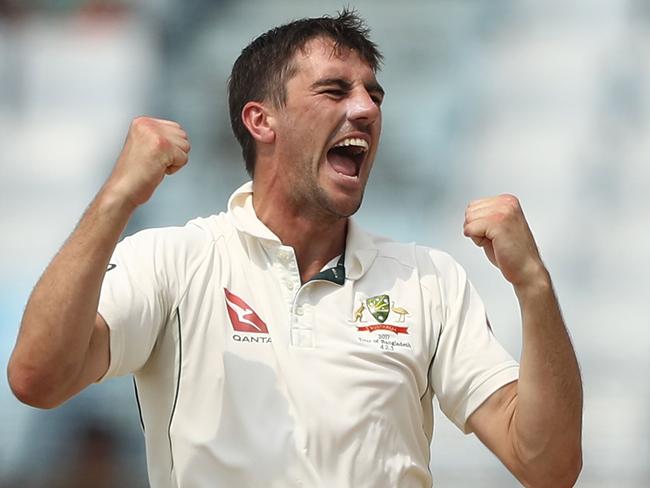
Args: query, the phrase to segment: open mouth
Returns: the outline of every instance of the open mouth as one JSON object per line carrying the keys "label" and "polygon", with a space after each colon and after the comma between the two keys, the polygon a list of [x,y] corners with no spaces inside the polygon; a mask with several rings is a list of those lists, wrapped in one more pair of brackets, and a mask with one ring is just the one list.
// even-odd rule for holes
{"label": "open mouth", "polygon": [[336,172],[342,175],[350,177],[358,177],[362,163],[369,148],[369,144],[366,140],[361,138],[350,137],[344,139],[337,143],[328,151],[327,156],[328,162]]}

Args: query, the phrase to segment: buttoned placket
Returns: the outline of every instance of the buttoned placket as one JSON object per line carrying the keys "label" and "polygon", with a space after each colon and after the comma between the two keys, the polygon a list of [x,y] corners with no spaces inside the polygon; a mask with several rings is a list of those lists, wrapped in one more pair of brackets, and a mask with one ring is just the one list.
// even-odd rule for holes
{"label": "buttoned placket", "polygon": [[294,347],[310,348],[315,346],[313,333],[311,308],[307,302],[309,288],[301,284],[301,279],[294,251],[291,247],[278,245],[275,251],[274,267],[279,277],[281,292],[288,311],[290,335],[290,345]]}

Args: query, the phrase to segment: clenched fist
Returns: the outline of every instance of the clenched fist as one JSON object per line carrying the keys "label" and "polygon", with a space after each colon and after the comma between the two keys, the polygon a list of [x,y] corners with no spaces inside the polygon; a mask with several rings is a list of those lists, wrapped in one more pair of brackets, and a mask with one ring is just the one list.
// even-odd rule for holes
{"label": "clenched fist", "polygon": [[517,198],[508,194],[495,197],[480,199],[470,203],[465,211],[464,235],[472,239],[475,244],[483,248],[489,260],[500,269],[506,280],[516,286],[529,284],[546,272],[542,262],[534,239]]}
{"label": "clenched fist", "polygon": [[187,163],[190,144],[186,133],[178,123],[172,121],[146,117],[138,117],[132,121],[123,149],[105,186],[114,196],[127,201],[136,207],[147,201],[165,176],[175,173]]}

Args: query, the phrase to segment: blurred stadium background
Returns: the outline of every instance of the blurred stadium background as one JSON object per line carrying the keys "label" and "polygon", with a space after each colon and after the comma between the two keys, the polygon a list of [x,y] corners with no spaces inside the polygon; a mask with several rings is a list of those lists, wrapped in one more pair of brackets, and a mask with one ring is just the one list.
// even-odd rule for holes
{"label": "blurred stadium background", "polygon": [[[483,0],[350,1],[366,19],[387,59],[380,79],[386,89],[383,141],[359,221],[379,233],[446,249],[464,264],[487,303],[495,331],[513,354],[519,355],[520,330],[514,294],[478,250],[462,236],[463,211],[468,200],[505,191],[519,195],[555,283],[584,373],[584,469],[577,487],[650,487],[650,288],[648,284],[650,158],[650,2],[646,0]],[[231,191],[247,178],[228,122],[225,84],[232,63],[245,43],[271,26],[295,18],[335,12],[345,4],[336,1],[130,0],[0,0],[0,366],[5,370],[25,302],[37,278],[109,172],[133,116],[148,114],[181,121],[194,143],[189,167],[165,182],[150,203],[138,211],[127,232],[147,227],[174,224],[222,210]],[[4,372],[0,377],[0,487],[147,487],[143,443],[129,377],[91,388],[59,409],[42,412],[19,404],[10,393]],[[436,487],[506,487],[518,484],[474,437],[464,437],[438,411],[431,462]]]}

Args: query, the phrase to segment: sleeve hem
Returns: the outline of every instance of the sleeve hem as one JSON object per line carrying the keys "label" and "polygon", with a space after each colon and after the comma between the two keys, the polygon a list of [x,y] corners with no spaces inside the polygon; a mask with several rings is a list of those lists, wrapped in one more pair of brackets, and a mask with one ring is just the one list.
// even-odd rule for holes
{"label": "sleeve hem", "polygon": [[124,335],[120,329],[111,327],[111,321],[110,313],[106,313],[106,310],[101,312],[98,312],[104,319],[109,329],[109,365],[106,373],[95,383],[101,383],[110,378],[120,376],[119,369],[122,362],[124,347]]}
{"label": "sleeve hem", "polygon": [[518,379],[519,375],[519,367],[518,363],[514,361],[510,361],[502,366],[491,374],[474,388],[470,392],[467,396],[454,410],[450,417],[454,424],[465,434],[471,433],[466,427],[467,420],[493,393],[503,386]]}

